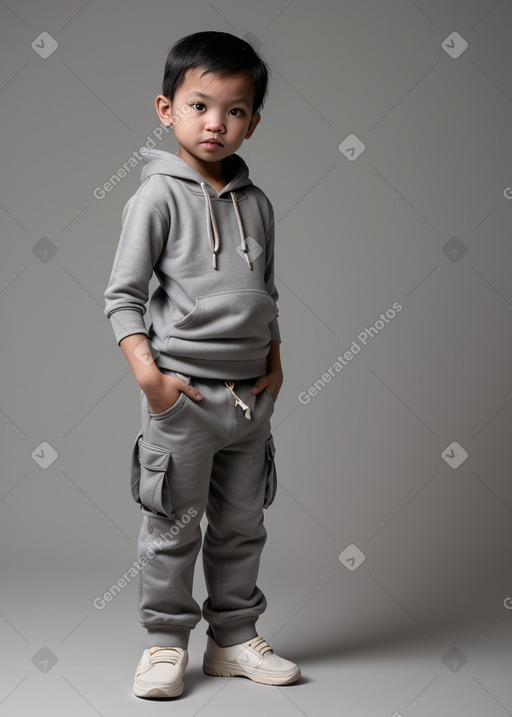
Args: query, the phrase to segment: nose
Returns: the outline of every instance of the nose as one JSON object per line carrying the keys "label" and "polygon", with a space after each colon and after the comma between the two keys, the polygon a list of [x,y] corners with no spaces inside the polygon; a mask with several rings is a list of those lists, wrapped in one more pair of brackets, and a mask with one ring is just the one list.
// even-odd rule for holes
{"label": "nose", "polygon": [[207,118],[206,122],[205,127],[208,131],[212,131],[213,133],[222,132],[224,131],[224,125],[218,114],[211,113]]}

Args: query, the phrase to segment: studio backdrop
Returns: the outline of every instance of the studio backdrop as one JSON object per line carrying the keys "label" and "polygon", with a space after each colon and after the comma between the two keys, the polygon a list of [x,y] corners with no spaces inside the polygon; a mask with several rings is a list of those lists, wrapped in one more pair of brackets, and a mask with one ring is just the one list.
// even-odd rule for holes
{"label": "studio backdrop", "polygon": [[[259,127],[240,149],[252,179],[271,198],[276,214],[275,262],[284,380],[272,420],[278,480],[276,499],[264,516],[269,538],[263,552],[259,583],[270,603],[260,631],[293,658],[339,660],[339,680],[353,660],[390,654],[396,646],[430,656],[411,684],[401,670],[373,688],[360,676],[351,714],[445,714],[441,683],[467,705],[465,714],[511,714],[510,658],[485,662],[495,641],[510,644],[512,612],[512,439],[512,76],[512,5],[505,1],[370,0],[188,1],[7,0],[0,3],[0,170],[1,456],[0,513],[2,678],[0,684],[0,714],[20,714],[37,704],[41,713],[117,714],[111,691],[127,691],[144,636],[135,607],[138,579],[132,570],[141,515],[129,486],[130,449],[140,423],[140,390],[103,312],[103,299],[120,233],[122,208],[140,184],[143,146],[177,152],[175,138],[159,121],[154,108],[168,49],[180,37],[201,30],[223,30],[247,39],[266,59],[273,74]],[[101,650],[115,644],[128,651],[114,688],[89,678],[104,671]],[[316,715],[314,702],[288,691],[304,714]],[[200,559],[193,588],[200,603],[206,595]],[[318,694],[341,694],[341,686],[332,682]],[[341,714],[335,701],[322,714]],[[203,640],[205,624],[201,622],[194,640]],[[282,697],[282,709],[300,712]]]}

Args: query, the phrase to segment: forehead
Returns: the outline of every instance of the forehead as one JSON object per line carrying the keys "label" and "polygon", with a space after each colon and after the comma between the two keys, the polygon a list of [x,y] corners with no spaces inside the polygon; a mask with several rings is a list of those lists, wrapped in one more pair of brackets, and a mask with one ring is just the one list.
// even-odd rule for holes
{"label": "forehead", "polygon": [[221,77],[210,72],[204,73],[204,68],[193,68],[186,71],[183,82],[178,91],[189,94],[195,92],[200,92],[209,97],[220,100],[224,100],[245,98],[251,104],[255,91],[252,79],[248,73],[241,73],[231,74]]}

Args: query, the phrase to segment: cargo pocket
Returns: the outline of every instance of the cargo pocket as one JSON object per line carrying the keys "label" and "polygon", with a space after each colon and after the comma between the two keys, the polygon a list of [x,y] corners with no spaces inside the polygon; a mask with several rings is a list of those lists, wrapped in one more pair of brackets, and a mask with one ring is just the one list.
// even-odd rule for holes
{"label": "cargo pocket", "polygon": [[140,503],[139,487],[140,481],[140,465],[138,455],[138,441],[144,435],[141,429],[132,444],[131,455],[130,478],[132,498],[138,503]]}
{"label": "cargo pocket", "polygon": [[277,489],[277,477],[275,463],[275,447],[272,434],[270,434],[266,441],[266,480],[264,504],[263,508],[268,508],[274,500]]}
{"label": "cargo pocket", "polygon": [[131,488],[134,499],[144,507],[158,514],[174,519],[174,515],[169,508],[169,501],[170,495],[167,472],[171,455],[171,451],[143,440],[142,433],[139,433],[134,444],[132,455],[132,465]]}

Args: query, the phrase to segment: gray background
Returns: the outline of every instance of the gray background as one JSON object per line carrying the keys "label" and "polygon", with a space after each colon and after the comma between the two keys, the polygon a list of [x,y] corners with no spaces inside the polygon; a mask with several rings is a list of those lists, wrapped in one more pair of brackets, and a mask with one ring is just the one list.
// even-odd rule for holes
{"label": "gray background", "polygon": [[[512,55],[510,2],[417,0],[279,1],[191,0],[187,2],[68,0],[0,2],[1,239],[0,304],[2,327],[0,544],[2,572],[0,615],[0,715],[136,715],[337,715],[398,717],[512,715],[511,650],[512,592],[511,373]],[[202,621],[192,635],[185,697],[171,704],[140,701],[131,692],[132,677],[145,640],[136,609],[136,578],[100,611],[92,605],[135,561],[140,515],[128,485],[129,448],[139,425],[139,390],[103,312],[103,297],[119,236],[123,206],[139,185],[141,164],[100,201],[92,194],[140,148],[159,123],[154,107],[169,46],[183,35],[208,28],[248,37],[272,66],[270,94],[254,137],[239,150],[276,209],[276,268],[285,380],[273,418],[279,486],[275,503],[265,515],[268,534],[259,580],[270,605],[257,626],[279,653],[299,663],[305,676],[295,687],[268,688],[243,679],[214,679],[200,672],[206,625]],[[361,350],[305,405],[299,399],[355,341]],[[364,344],[361,338],[396,301],[404,307]],[[42,32],[50,33],[59,46],[45,59],[32,46]],[[338,147],[353,134],[366,148],[349,159]],[[198,560],[194,595],[201,603],[206,593]],[[174,138],[165,135],[156,147],[175,152]]]}

